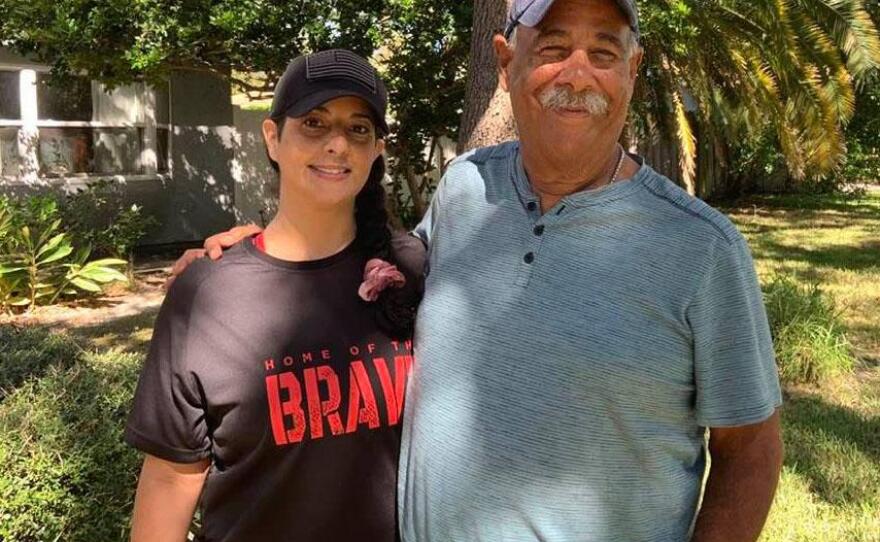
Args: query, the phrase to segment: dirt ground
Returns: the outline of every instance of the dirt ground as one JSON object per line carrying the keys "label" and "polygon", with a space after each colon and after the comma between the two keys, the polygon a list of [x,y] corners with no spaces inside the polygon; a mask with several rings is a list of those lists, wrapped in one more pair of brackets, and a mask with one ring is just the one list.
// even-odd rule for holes
{"label": "dirt ground", "polygon": [[72,301],[52,306],[38,307],[32,312],[12,316],[0,314],[0,324],[25,325],[43,325],[55,328],[72,329],[97,326],[109,322],[156,311],[161,304],[165,293],[162,286],[169,273],[172,262],[152,262],[135,267],[135,282],[133,286],[119,284],[109,286],[102,295],[77,301]]}

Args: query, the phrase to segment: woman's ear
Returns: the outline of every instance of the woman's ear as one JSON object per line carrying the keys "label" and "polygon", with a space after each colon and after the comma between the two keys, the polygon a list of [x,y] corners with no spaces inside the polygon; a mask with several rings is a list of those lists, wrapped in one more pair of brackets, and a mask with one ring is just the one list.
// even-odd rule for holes
{"label": "woman's ear", "polygon": [[376,149],[377,157],[383,154],[385,151],[386,146],[385,139],[377,139],[376,144]]}
{"label": "woman's ear", "polygon": [[277,150],[280,137],[278,126],[274,120],[270,119],[265,119],[262,124],[262,131],[268,155],[273,161],[277,162]]}

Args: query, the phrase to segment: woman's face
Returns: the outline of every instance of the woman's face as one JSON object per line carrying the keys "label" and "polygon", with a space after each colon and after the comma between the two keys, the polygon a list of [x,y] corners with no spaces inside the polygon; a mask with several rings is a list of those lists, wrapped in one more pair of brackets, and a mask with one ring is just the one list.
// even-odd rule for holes
{"label": "woman's face", "polygon": [[377,139],[375,126],[369,107],[362,99],[355,97],[341,97],[324,103],[301,117],[287,118],[280,134],[274,121],[267,119],[263,124],[263,133],[269,155],[279,166],[282,197],[287,196],[321,207],[335,207],[341,205],[353,205],[354,199],[366,183],[372,164],[384,149],[384,140]]}

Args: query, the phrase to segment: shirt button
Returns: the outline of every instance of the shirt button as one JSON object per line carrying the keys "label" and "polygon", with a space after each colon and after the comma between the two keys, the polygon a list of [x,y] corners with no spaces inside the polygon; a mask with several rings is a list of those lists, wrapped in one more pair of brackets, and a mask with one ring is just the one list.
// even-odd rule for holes
{"label": "shirt button", "polygon": [[523,259],[525,263],[530,264],[533,262],[535,257],[533,252],[526,253]]}
{"label": "shirt button", "polygon": [[537,203],[532,201],[527,204],[527,207],[529,211],[535,211],[537,208]]}
{"label": "shirt button", "polygon": [[544,232],[545,226],[543,225],[536,225],[533,230],[534,235],[539,236],[541,236]]}

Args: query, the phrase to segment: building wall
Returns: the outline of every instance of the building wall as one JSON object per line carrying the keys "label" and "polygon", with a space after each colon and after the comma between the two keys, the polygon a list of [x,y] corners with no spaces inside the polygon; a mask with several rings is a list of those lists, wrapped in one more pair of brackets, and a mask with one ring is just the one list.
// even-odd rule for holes
{"label": "building wall", "polygon": [[[93,116],[90,121],[71,123],[36,120],[36,113],[29,110],[20,122],[19,139],[30,134],[32,145],[36,145],[36,132],[54,127],[76,124],[93,131],[95,163],[112,165],[120,160],[132,160],[131,156],[109,151],[127,150],[125,146],[107,138],[131,137],[103,127],[120,125],[143,131],[143,149],[137,157],[140,173],[116,175],[94,173],[86,175],[63,174],[55,177],[41,177],[36,164],[24,163],[16,177],[0,177],[0,193],[20,196],[53,190],[72,191],[98,179],[111,179],[124,185],[128,204],[137,204],[156,217],[160,225],[143,241],[145,245],[198,241],[213,233],[227,229],[235,222],[234,202],[235,188],[233,173],[236,141],[229,82],[216,74],[181,70],[173,73],[169,85],[168,99],[159,100],[141,84],[118,88],[108,95],[93,85]],[[0,67],[45,72],[47,68],[0,47]],[[160,140],[168,143],[168,168],[158,167],[156,154],[157,118],[161,118],[158,132],[171,133]],[[99,166],[93,171],[104,171]]]}
{"label": "building wall", "polygon": [[277,209],[278,199],[278,180],[267,159],[260,126],[267,115],[267,111],[258,111],[244,110],[236,106],[233,115],[236,132],[233,171],[235,179],[235,210],[236,220],[240,223],[253,223],[264,226],[273,217]]}
{"label": "building wall", "polygon": [[233,115],[229,83],[220,77],[206,72],[178,71],[171,77],[171,115],[172,131],[170,155],[171,159],[171,178],[134,190],[142,199],[143,204],[159,218],[161,226],[148,241],[155,243],[165,243],[200,240],[214,233],[228,229],[234,222],[234,182],[232,173],[234,140]]}

